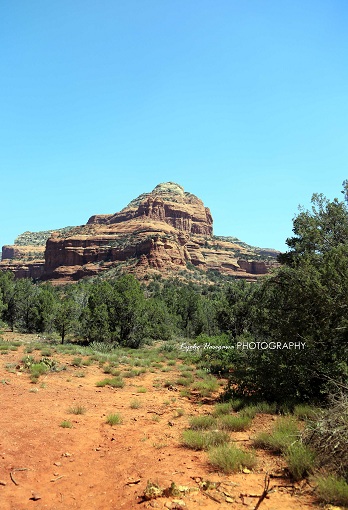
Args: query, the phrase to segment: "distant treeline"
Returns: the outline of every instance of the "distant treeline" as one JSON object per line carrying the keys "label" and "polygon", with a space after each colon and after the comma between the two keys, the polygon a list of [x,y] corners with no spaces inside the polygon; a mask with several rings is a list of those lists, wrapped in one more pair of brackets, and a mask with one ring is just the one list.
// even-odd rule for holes
{"label": "distant treeline", "polygon": [[146,286],[141,284],[131,275],[124,275],[116,279],[97,278],[62,287],[55,287],[48,283],[37,284],[25,279],[14,280],[11,273],[0,273],[0,318],[10,328],[24,332],[59,335],[61,343],[71,338],[86,342],[97,341],[137,348],[146,341],[182,339],[187,348],[193,347],[211,371],[229,371],[232,386],[236,382],[240,393],[247,395],[259,395],[268,400],[321,400],[332,386],[347,387],[348,365],[348,216],[347,201],[348,185],[344,182],[345,201],[328,200],[322,195],[313,195],[311,211],[301,211],[294,221],[293,236],[287,240],[288,251],[279,257],[283,265],[273,273],[252,284],[238,280],[223,284],[210,285],[186,284],[177,279],[152,281]]}

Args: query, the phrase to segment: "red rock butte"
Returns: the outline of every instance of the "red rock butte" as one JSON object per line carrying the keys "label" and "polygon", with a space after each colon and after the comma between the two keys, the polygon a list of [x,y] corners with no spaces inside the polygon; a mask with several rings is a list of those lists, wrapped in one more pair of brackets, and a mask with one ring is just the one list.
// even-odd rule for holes
{"label": "red rock butte", "polygon": [[[241,242],[235,238],[213,236],[213,219],[210,211],[197,196],[185,191],[182,186],[172,182],[158,184],[152,192],[140,195],[119,212],[107,215],[92,215],[85,225],[40,233],[27,232],[17,239],[21,238],[20,244],[3,247],[0,270],[12,270],[17,277],[30,277],[43,280],[62,281],[75,281],[87,276],[92,276],[121,265],[124,271],[133,272],[139,277],[158,272],[165,276],[170,276],[183,269],[192,270],[196,268],[206,271],[210,269],[233,276],[252,279],[261,274],[265,274],[274,263],[277,251],[256,249]],[[46,240],[46,248],[42,245]]]}

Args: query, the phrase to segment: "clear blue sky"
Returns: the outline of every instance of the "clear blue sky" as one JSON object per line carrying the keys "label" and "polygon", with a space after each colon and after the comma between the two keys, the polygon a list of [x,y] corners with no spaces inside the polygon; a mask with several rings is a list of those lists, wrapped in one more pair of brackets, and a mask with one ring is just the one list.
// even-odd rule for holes
{"label": "clear blue sky", "polygon": [[160,182],[174,181],[201,198],[213,213],[215,234],[236,236],[250,244],[283,250],[299,204],[309,206],[312,193],[321,192],[330,198],[340,195],[342,181],[348,177],[348,2],[343,0],[2,0],[0,7],[0,180],[0,245],[12,243],[17,234],[27,230],[42,230],[85,223],[93,213],[115,213],[140,193],[150,191]]}

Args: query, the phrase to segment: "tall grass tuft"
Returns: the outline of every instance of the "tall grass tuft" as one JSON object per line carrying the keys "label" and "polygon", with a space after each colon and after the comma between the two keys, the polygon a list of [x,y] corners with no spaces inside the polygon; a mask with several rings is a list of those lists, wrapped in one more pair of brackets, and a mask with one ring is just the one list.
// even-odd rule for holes
{"label": "tall grass tuft", "polygon": [[289,471],[292,476],[294,480],[298,481],[302,479],[312,473],[314,468],[315,462],[315,454],[309,447],[298,441],[288,447],[285,453],[285,458]]}
{"label": "tall grass tuft", "polygon": [[291,417],[282,417],[276,423],[271,433],[261,432],[254,438],[253,442],[255,447],[267,449],[271,450],[275,453],[284,453],[290,445],[296,441],[299,437],[299,431],[295,420]]}
{"label": "tall grass tuft", "polygon": [[208,453],[209,459],[210,464],[215,467],[223,471],[224,473],[229,474],[238,471],[240,471],[244,468],[252,469],[256,464],[255,457],[253,453],[247,452],[233,446],[223,445],[210,449]]}
{"label": "tall grass tuft", "polygon": [[121,424],[123,420],[119,413],[114,413],[116,414],[111,414],[107,416],[106,423],[112,426],[114,425]]}
{"label": "tall grass tuft", "polygon": [[333,475],[326,477],[322,476],[314,478],[317,484],[317,495],[320,501],[337,505],[348,507],[348,484],[343,478],[339,478]]}
{"label": "tall grass tuft", "polygon": [[209,415],[204,415],[200,416],[196,416],[191,418],[189,422],[191,430],[206,430],[214,428],[216,428],[216,420],[213,416]]}
{"label": "tall grass tuft", "polygon": [[252,421],[250,417],[242,415],[222,415],[219,421],[219,424],[222,429],[232,431],[243,431],[247,430],[250,426],[251,422]]}
{"label": "tall grass tuft", "polygon": [[216,446],[227,443],[229,440],[229,436],[226,432],[216,431],[204,432],[196,430],[185,430],[182,434],[182,444],[185,446],[194,450],[206,450],[211,447]]}

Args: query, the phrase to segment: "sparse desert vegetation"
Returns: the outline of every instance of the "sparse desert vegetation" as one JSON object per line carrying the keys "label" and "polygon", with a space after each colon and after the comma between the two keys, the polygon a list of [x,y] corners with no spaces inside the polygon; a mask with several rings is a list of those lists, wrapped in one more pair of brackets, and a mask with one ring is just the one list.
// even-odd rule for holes
{"label": "sparse desert vegetation", "polygon": [[[23,507],[23,493],[10,491],[18,484],[31,495],[37,482],[43,488],[59,482],[65,489],[63,501],[58,490],[46,490],[48,508],[73,508],[78,476],[83,480],[83,506],[88,508],[88,498],[99,498],[98,508],[108,508],[109,493],[126,494],[129,509],[145,506],[138,489],[149,487],[146,473],[163,480],[150,486],[165,486],[160,493],[165,505],[175,492],[196,508],[204,500],[212,509],[223,502],[239,507],[250,495],[250,482],[263,489],[254,504],[260,506],[268,496],[275,508],[306,508],[323,503],[346,505],[348,476],[347,321],[348,257],[348,202],[330,201],[321,196],[313,196],[313,211],[301,211],[294,221],[294,236],[286,241],[290,250],[278,257],[281,265],[271,274],[256,283],[215,277],[214,284],[153,277],[141,283],[132,275],[109,273],[74,285],[58,286],[13,278],[12,274],[0,272],[0,317],[4,330],[0,343],[0,375],[3,411],[1,419],[9,437],[1,438],[0,471],[10,477],[0,487],[15,509]],[[219,489],[232,473],[238,482],[227,490]],[[282,491],[272,491],[271,475],[281,481]],[[201,272],[192,263],[188,270],[200,277]],[[186,487],[194,481],[195,491],[176,487]],[[348,182],[345,182],[345,199],[348,195]],[[64,461],[64,473],[52,467],[61,467]],[[55,478],[47,478],[53,469]]]}
{"label": "sparse desert vegetation", "polygon": [[[39,413],[42,434],[49,434],[53,411],[60,429],[66,429],[68,440],[85,441],[91,433],[91,440],[103,426],[110,425],[110,434],[122,426],[122,436],[131,452],[136,441],[158,452],[169,452],[183,461],[192,450],[219,476],[246,472],[262,482],[261,467],[265,461],[264,450],[274,455],[275,467],[281,461],[284,468],[283,476],[288,484],[307,479],[318,488],[309,501],[329,501],[344,505],[346,495],[345,468],[341,458],[339,470],[329,469],[336,474],[319,475],[316,468],[325,466],[325,457],[307,441],[309,433],[322,434],[315,443],[324,445],[325,430],[345,430],[337,416],[344,416],[345,404],[335,399],[336,413],[311,406],[295,406],[287,415],[277,414],[275,405],[246,398],[228,398],[228,379],[210,374],[199,368],[200,361],[189,352],[173,366],[170,351],[165,350],[162,343],[136,350],[118,347],[100,355],[88,346],[50,344],[51,356],[41,357],[42,352],[47,353],[43,345],[17,341],[16,350],[10,350],[11,343],[7,339],[3,365],[3,385],[7,388],[12,384],[8,377],[19,379],[32,395],[44,401],[54,388],[63,388],[60,381],[65,381],[65,389],[53,408],[48,399],[43,416]],[[143,370],[137,375],[123,379],[121,375],[134,370],[149,359],[161,359],[161,366],[150,372]],[[33,373],[45,378],[44,384],[36,384],[35,393],[30,390]],[[84,388],[78,399],[73,386],[65,393],[74,380]],[[179,382],[181,378],[193,381],[185,387],[186,394],[182,395]],[[197,383],[208,381],[208,392],[197,391]],[[170,366],[174,378],[168,381],[164,366]],[[105,448],[100,437],[94,449],[97,453]],[[211,489],[214,496],[219,497],[220,492],[213,483]],[[246,434],[241,444],[236,443],[240,434]],[[117,364],[118,376],[112,375]],[[139,429],[133,427],[140,420],[141,425]],[[65,455],[63,438],[61,455]],[[168,433],[168,422],[174,433]],[[199,494],[202,488],[199,483],[196,488]],[[67,420],[66,413],[75,418]],[[219,398],[229,399],[218,403]],[[192,416],[192,404],[196,412]],[[345,439],[344,434],[341,440],[343,446]],[[44,424],[47,415],[47,429]],[[69,394],[71,401],[66,402]],[[181,481],[178,474],[177,483]]]}

